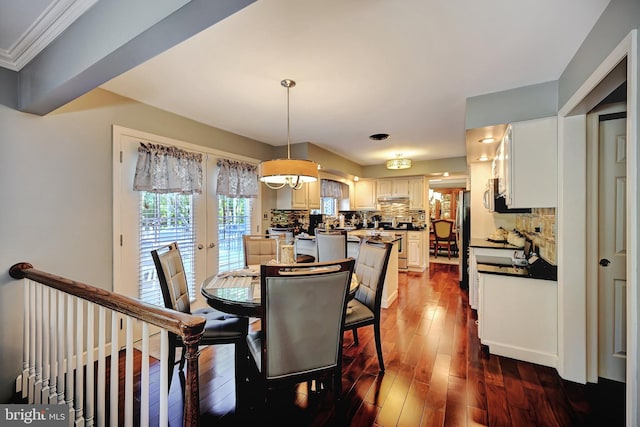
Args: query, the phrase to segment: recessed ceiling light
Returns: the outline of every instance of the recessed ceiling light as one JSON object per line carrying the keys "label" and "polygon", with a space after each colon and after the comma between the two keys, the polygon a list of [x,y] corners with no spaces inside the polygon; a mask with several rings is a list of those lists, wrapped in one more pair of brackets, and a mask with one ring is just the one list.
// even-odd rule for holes
{"label": "recessed ceiling light", "polygon": [[444,177],[448,177],[449,175],[449,173],[448,172],[444,172],[443,175]]}
{"label": "recessed ceiling light", "polygon": [[370,139],[374,141],[380,141],[385,140],[389,138],[389,134],[383,133],[377,133],[379,134],[374,134],[369,136],[369,140]]}
{"label": "recessed ceiling light", "polygon": [[481,161],[487,161],[490,159],[485,155],[483,155],[479,157],[478,160]]}
{"label": "recessed ceiling light", "polygon": [[478,141],[481,143],[487,144],[490,143],[495,142],[495,138],[491,137],[486,137],[488,138],[484,138]]}

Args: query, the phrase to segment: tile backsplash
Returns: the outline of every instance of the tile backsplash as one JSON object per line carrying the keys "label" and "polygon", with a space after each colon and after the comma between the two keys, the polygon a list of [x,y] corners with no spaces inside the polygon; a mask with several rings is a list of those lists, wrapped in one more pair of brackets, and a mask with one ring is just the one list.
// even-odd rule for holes
{"label": "tile backsplash", "polygon": [[530,238],[533,242],[535,250],[537,254],[552,265],[556,265],[556,208],[534,208],[530,214],[518,214],[516,217],[516,229]]}

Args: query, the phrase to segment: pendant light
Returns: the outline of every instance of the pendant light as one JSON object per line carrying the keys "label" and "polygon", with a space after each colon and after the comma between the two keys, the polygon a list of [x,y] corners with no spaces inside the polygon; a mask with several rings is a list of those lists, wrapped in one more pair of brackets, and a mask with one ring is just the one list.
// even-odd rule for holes
{"label": "pendant light", "polygon": [[289,90],[296,85],[295,81],[289,79],[281,80],[281,85],[287,89],[287,159],[278,159],[263,161],[258,166],[259,179],[272,189],[280,189],[287,185],[296,190],[302,188],[304,183],[313,182],[318,180],[318,163],[309,160],[295,159],[291,159],[290,150],[290,125]]}

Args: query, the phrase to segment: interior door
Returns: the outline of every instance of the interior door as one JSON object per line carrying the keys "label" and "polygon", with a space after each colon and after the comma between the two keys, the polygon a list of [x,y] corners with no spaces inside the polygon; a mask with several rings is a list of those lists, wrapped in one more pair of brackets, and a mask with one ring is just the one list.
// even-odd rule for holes
{"label": "interior door", "polygon": [[598,240],[599,263],[598,282],[598,324],[599,328],[598,363],[598,376],[624,383],[626,375],[626,321],[627,317],[626,308],[627,285],[626,280],[626,123],[625,105],[621,105],[600,112],[599,139]]}

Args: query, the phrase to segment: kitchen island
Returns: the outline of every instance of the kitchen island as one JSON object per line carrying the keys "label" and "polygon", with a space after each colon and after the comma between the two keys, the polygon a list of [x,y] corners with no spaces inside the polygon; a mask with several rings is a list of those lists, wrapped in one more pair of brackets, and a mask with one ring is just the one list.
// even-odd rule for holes
{"label": "kitchen island", "polygon": [[[359,247],[361,240],[373,237],[380,238],[380,241],[393,243],[393,248],[389,260],[386,273],[381,306],[386,309],[397,299],[398,293],[398,251],[397,249],[398,241],[392,232],[362,229],[363,230],[356,230],[348,231],[347,252],[347,256],[355,258],[357,261]],[[317,254],[314,236],[302,235],[298,235],[295,239],[295,246],[296,254],[305,254],[317,257]]]}

